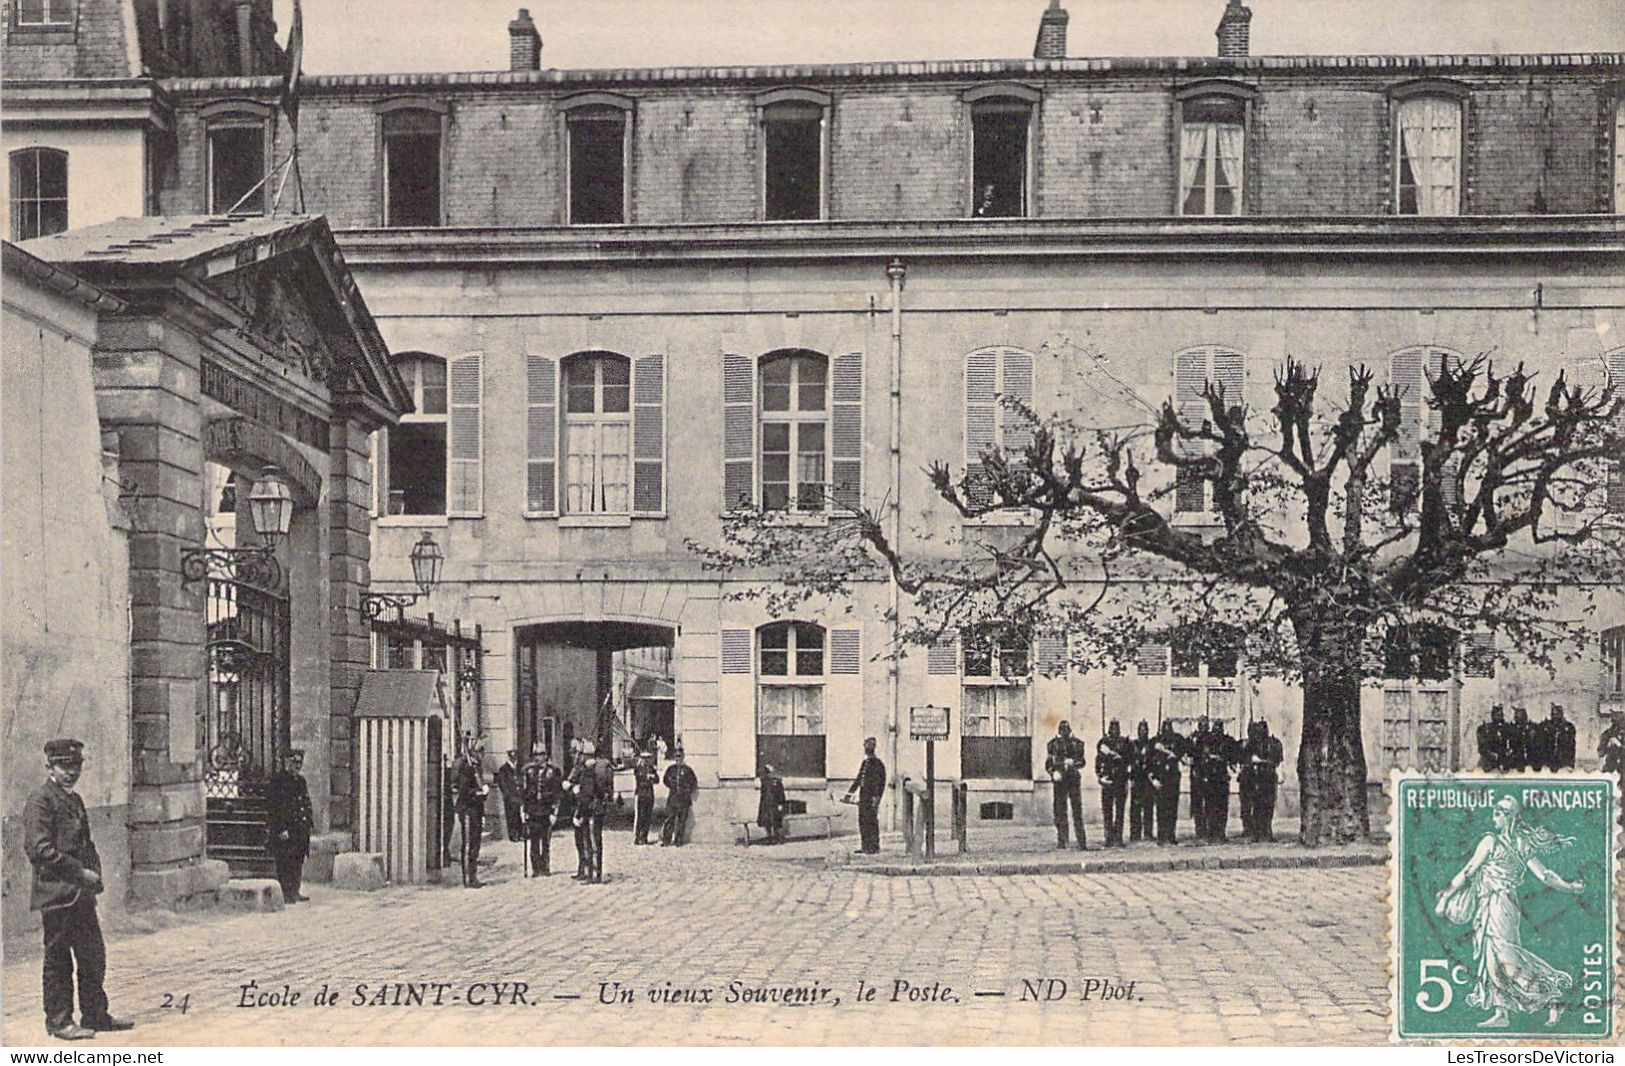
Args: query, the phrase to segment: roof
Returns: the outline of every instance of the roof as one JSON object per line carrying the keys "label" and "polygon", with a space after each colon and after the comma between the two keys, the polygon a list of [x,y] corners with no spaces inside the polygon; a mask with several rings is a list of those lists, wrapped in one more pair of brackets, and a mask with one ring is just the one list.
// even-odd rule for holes
{"label": "roof", "polygon": [[445,703],[438,671],[392,669],[388,670],[369,670],[364,675],[354,714],[357,718],[423,718],[445,715]]}
{"label": "roof", "polygon": [[675,689],[669,681],[645,675],[641,675],[634,680],[626,695],[629,700],[675,700]]}
{"label": "roof", "polygon": [[0,241],[3,252],[0,268],[6,276],[27,278],[44,287],[65,295],[89,308],[97,310],[117,311],[124,306],[122,301],[68,272],[55,267],[9,241]]}
{"label": "roof", "polygon": [[315,226],[325,224],[321,216],[295,215],[229,215],[225,216],[158,216],[122,218],[25,242],[24,249],[45,260],[62,263],[95,261],[130,266],[163,266],[201,268],[205,277],[244,265],[237,252],[269,244],[288,243]]}

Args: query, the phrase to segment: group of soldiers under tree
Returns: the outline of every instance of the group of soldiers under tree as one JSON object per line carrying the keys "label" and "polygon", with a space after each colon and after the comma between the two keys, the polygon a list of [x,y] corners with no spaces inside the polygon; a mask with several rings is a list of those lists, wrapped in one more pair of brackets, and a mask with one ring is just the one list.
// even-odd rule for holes
{"label": "group of soldiers under tree", "polygon": [[1565,720],[1563,706],[1553,703],[1545,722],[1530,722],[1526,709],[1514,707],[1514,721],[1507,723],[1502,705],[1493,705],[1489,720],[1477,728],[1477,743],[1480,768],[1488,771],[1553,770],[1574,768],[1576,752],[1576,736],[1574,724]]}

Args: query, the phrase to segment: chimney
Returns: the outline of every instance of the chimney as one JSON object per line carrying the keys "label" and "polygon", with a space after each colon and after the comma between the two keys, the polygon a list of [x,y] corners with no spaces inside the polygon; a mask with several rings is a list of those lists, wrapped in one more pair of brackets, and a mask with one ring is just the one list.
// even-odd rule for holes
{"label": "chimney", "polygon": [[1043,13],[1034,48],[1033,57],[1039,59],[1061,59],[1067,56],[1067,26],[1070,16],[1060,5],[1060,0],[1050,0],[1049,6]]}
{"label": "chimney", "polygon": [[1229,0],[1216,30],[1219,56],[1229,58],[1249,56],[1250,48],[1250,23],[1253,11],[1239,0]]}
{"label": "chimney", "polygon": [[507,25],[510,36],[510,71],[536,71],[540,69],[542,38],[538,32],[527,8],[519,8],[517,17]]}

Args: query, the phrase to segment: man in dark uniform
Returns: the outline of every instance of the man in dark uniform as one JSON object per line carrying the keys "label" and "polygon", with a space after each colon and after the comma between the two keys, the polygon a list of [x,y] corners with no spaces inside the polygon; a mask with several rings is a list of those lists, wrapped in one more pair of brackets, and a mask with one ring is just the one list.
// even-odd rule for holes
{"label": "man in dark uniform", "polygon": [[1161,730],[1152,741],[1150,765],[1150,776],[1156,791],[1156,818],[1157,840],[1159,845],[1178,844],[1176,831],[1181,785],[1181,760],[1187,751],[1187,740],[1175,731],[1171,721],[1164,721]]}
{"label": "man in dark uniform", "polygon": [[614,770],[609,759],[596,755],[596,745],[588,740],[581,743],[581,757],[573,774],[576,779],[576,820],[578,848],[578,880],[591,883],[603,883],[603,855],[602,832],[605,815],[614,798]]}
{"label": "man in dark uniform", "polygon": [[[1625,717],[1614,717],[1608,727],[1599,738],[1597,749],[1601,771],[1615,775],[1619,783],[1620,794],[1625,794]],[[1621,804],[1619,819],[1620,825],[1625,825],[1625,804]]]}
{"label": "man in dark uniform", "polygon": [[879,838],[878,811],[886,786],[886,768],[884,763],[876,754],[877,741],[873,736],[863,741],[865,755],[858,772],[847,793],[849,797],[856,793],[860,834],[860,853],[875,854],[880,851]]}
{"label": "man in dark uniform", "polygon": [[494,778],[501,795],[507,834],[510,841],[522,840],[522,790],[521,769],[518,759],[518,750],[510,749],[507,753],[507,759],[495,772]]}
{"label": "man in dark uniform", "polygon": [[570,812],[569,816],[578,863],[577,871],[571,880],[586,881],[591,877],[591,863],[586,814],[591,801],[595,784],[589,773],[588,743],[577,739],[571,743],[570,766],[565,775],[563,790],[569,800]]}
{"label": "man in dark uniform", "polygon": [[483,779],[481,764],[483,752],[476,741],[471,738],[453,768],[454,795],[457,812],[460,818],[463,855],[464,887],[475,888],[484,887],[478,877],[478,860],[480,855],[486,797],[489,790]]}
{"label": "man in dark uniform", "polygon": [[1075,827],[1079,850],[1088,850],[1083,820],[1081,796],[1081,771],[1086,762],[1086,748],[1082,740],[1073,736],[1069,722],[1061,721],[1058,726],[1057,735],[1047,743],[1045,767],[1053,782],[1053,815],[1057,838],[1057,849],[1065,849],[1068,845],[1067,811],[1069,806]]}
{"label": "man in dark uniform", "polygon": [[[85,804],[74,790],[84,765],[82,742],[67,738],[49,741],[44,747],[48,778],[28,799],[23,812],[24,850],[33,868],[30,907],[42,914],[44,949],[42,980],[47,1032],[61,1040],[93,1039],[95,1032],[133,1029],[133,1023],[110,1016],[104,987],[106,956],[94,898],[103,890],[100,858],[91,836]],[[82,1024],[74,1024],[74,990],[77,983]]]}
{"label": "man in dark uniform", "polygon": [[1204,763],[1203,772],[1206,798],[1205,807],[1207,830],[1206,840],[1212,843],[1225,843],[1226,837],[1231,779],[1230,774],[1231,765],[1240,760],[1240,746],[1235,739],[1229,736],[1222,722],[1210,722],[1205,745],[1198,753],[1198,758]]}
{"label": "man in dark uniform", "polygon": [[634,845],[650,845],[649,832],[652,821],[656,785],[659,780],[653,738],[649,739],[649,750],[641,751],[634,767],[635,805]]}
{"label": "man in dark uniform", "polygon": [[1576,746],[1575,726],[1566,720],[1563,706],[1553,703],[1550,707],[1548,719],[1542,726],[1544,736],[1542,748],[1545,755],[1547,768],[1555,770],[1574,768],[1575,764]]}
{"label": "man in dark uniform", "polygon": [[1133,743],[1129,777],[1130,783],[1129,806],[1130,843],[1155,837],[1154,815],[1155,807],[1155,789],[1150,779],[1151,742],[1148,723],[1142,719],[1137,725],[1137,737]]}
{"label": "man in dark uniform", "polygon": [[308,855],[313,822],[313,814],[307,784],[301,773],[303,752],[293,748],[286,754],[283,768],[270,777],[266,793],[268,846],[274,860],[277,877],[286,903],[303,902],[308,898],[301,894],[302,866]]}
{"label": "man in dark uniform", "polygon": [[1103,813],[1105,824],[1105,847],[1124,847],[1123,826],[1130,768],[1133,757],[1133,744],[1121,734],[1119,722],[1114,720],[1109,723],[1106,735],[1098,741],[1095,767],[1101,790]]}
{"label": "man in dark uniform", "polygon": [[764,763],[761,772],[757,824],[765,830],[767,844],[778,844],[784,842],[784,822],[786,797],[783,780],[771,764]]}
{"label": "man in dark uniform", "polygon": [[1480,769],[1487,771],[1500,771],[1506,769],[1507,746],[1510,735],[1508,726],[1504,719],[1504,711],[1501,704],[1494,704],[1491,709],[1489,721],[1481,724],[1476,731],[1476,736]]}
{"label": "man in dark uniform", "polygon": [[668,791],[668,815],[663,827],[661,845],[682,846],[686,843],[687,825],[698,784],[694,771],[686,765],[683,750],[678,748],[673,751],[673,761],[664,774],[663,782]]}
{"label": "man in dark uniform", "polygon": [[1525,708],[1517,706],[1514,710],[1514,720],[1508,728],[1508,739],[1506,749],[1506,761],[1501,770],[1515,772],[1530,768],[1530,749],[1532,738],[1532,728]]}
{"label": "man in dark uniform", "polygon": [[529,851],[531,876],[547,876],[550,872],[550,844],[553,827],[552,818],[562,784],[562,776],[558,768],[551,763],[542,744],[538,742],[533,745],[533,758],[524,768],[522,778],[522,805]]}
{"label": "man in dark uniform", "polygon": [[1284,759],[1283,747],[1279,739],[1270,735],[1267,722],[1258,719],[1249,726],[1249,738],[1243,749],[1239,781],[1244,831],[1253,842],[1273,841],[1273,817],[1277,796],[1278,768]]}

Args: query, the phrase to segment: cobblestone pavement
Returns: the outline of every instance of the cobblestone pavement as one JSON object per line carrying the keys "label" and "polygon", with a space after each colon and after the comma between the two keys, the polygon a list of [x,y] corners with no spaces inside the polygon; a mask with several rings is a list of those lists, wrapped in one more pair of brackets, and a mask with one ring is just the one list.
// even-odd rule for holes
{"label": "cobblestone pavement", "polygon": [[[115,1011],[139,1022],[136,1031],[90,1045],[310,1044],[811,1043],[882,1045],[898,1043],[1381,1043],[1386,1037],[1382,867],[1111,874],[886,878],[765,859],[739,847],[633,848],[624,832],[606,837],[609,884],[591,887],[570,881],[569,839],[556,838],[557,873],[547,881],[519,879],[517,844],[487,845],[498,857],[483,891],[424,885],[361,895],[312,886],[313,901],[275,914],[208,915],[152,933],[111,937],[108,985]],[[37,952],[7,957],[3,1033],[8,1045],[43,1043]],[[446,983],[441,1006],[350,1006],[358,983],[371,995],[396,982]],[[733,980],[747,988],[826,987],[825,1006],[724,1003]],[[252,979],[260,992],[302,991],[292,1007],[239,1008],[240,986]],[[1128,1000],[1080,999],[1089,979],[1135,984]],[[946,986],[945,1002],[892,1002],[899,979],[920,990]],[[713,989],[710,1003],[651,1003],[650,991]],[[525,982],[524,1004],[492,1005],[498,982]],[[1023,1003],[1023,979],[1054,995],[1066,981],[1065,999]],[[634,1004],[600,1004],[600,981],[631,991]],[[324,982],[341,991],[339,1007],[311,1005]],[[190,996],[185,1013],[161,1007],[165,996]],[[857,1001],[860,978],[877,990],[873,1002]]]}

